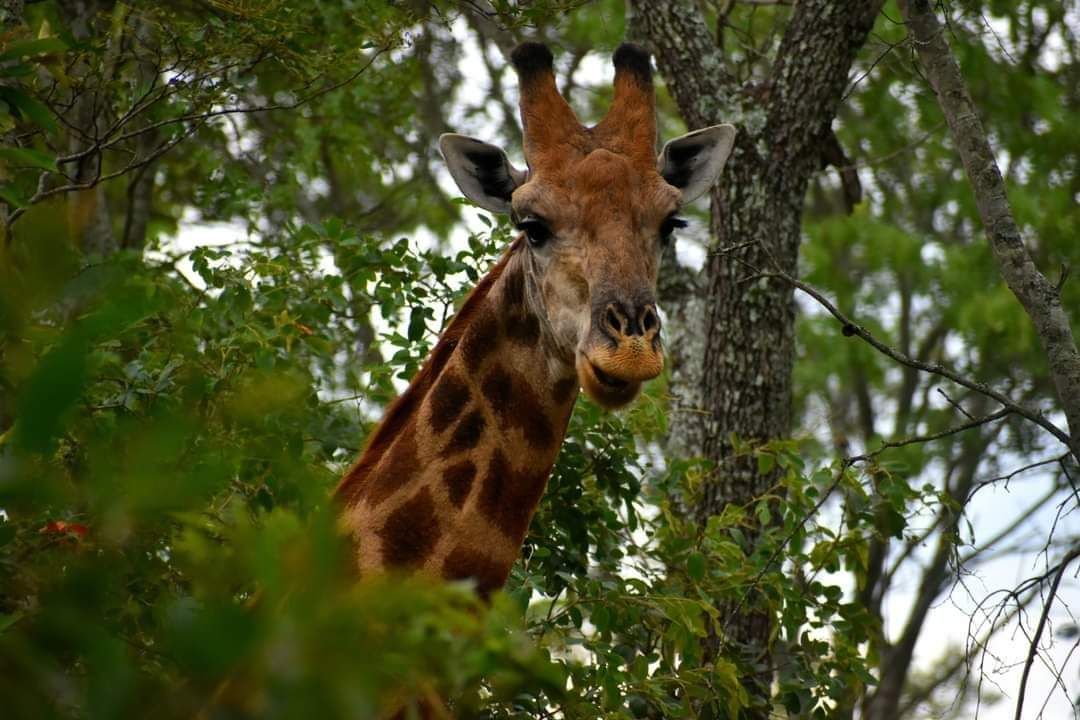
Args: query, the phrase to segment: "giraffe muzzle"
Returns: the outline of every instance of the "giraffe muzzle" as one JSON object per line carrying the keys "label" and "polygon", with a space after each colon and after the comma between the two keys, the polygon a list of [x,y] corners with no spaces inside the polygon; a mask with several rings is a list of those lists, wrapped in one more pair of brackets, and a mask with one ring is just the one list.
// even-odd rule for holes
{"label": "giraffe muzzle", "polygon": [[611,300],[594,308],[592,328],[587,342],[577,358],[577,370],[583,389],[596,402],[610,408],[623,406],[635,398],[643,382],[659,375],[665,366],[660,337],[660,321],[655,304],[650,299],[644,302],[633,304]]}

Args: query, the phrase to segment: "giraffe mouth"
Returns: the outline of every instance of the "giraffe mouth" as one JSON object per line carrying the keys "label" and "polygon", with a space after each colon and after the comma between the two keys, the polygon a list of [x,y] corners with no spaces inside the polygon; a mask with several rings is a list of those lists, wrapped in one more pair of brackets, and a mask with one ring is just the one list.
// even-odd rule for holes
{"label": "giraffe mouth", "polygon": [[590,361],[591,369],[597,380],[604,386],[616,390],[621,390],[627,388],[631,384],[627,381],[618,379],[604,372],[597,366]]}
{"label": "giraffe mouth", "polygon": [[609,409],[615,409],[626,405],[636,398],[641,386],[641,382],[620,379],[602,370],[583,353],[578,355],[576,366],[580,383],[586,395],[600,406]]}

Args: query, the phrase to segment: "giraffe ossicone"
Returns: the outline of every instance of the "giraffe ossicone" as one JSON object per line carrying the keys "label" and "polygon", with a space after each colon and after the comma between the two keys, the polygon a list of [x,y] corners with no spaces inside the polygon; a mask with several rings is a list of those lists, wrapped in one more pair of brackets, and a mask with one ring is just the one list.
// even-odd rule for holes
{"label": "giraffe ossicone", "polygon": [[602,407],[617,408],[634,400],[643,382],[662,373],[663,355],[655,291],[662,248],[679,225],[677,210],[708,190],[717,179],[732,148],[736,131],[729,124],[702,129],[668,142],[657,156],[655,99],[649,54],[638,46],[623,43],[614,54],[614,98],[608,113],[595,127],[583,127],[556,87],[551,51],[539,43],[523,43],[510,55],[519,79],[526,171],[515,167],[499,147],[452,133],[440,137],[440,149],[462,193],[485,210],[509,214],[522,232],[468,297],[405,392],[390,406],[357,462],[336,489],[343,529],[354,539],[360,574],[392,569],[417,570],[450,580],[472,579],[482,596],[502,587],[518,554],[562,443],[579,388]]}

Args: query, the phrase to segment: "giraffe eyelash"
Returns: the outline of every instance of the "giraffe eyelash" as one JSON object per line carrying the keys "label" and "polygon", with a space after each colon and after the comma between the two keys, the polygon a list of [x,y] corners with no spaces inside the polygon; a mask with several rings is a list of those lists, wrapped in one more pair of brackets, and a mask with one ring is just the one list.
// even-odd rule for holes
{"label": "giraffe eyelash", "polygon": [[530,216],[522,219],[515,224],[516,229],[523,231],[526,235],[528,241],[532,247],[537,248],[543,245],[551,238],[552,234],[550,229],[544,221],[538,218]]}
{"label": "giraffe eyelash", "polygon": [[688,222],[686,219],[673,215],[665,219],[661,225],[660,232],[660,237],[665,243],[670,241],[671,237],[675,230],[684,228],[688,226]]}

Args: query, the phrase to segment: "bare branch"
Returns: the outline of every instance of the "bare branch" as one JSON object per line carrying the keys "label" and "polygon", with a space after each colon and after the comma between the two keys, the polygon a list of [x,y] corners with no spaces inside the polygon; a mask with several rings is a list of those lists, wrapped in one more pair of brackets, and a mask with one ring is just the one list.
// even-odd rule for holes
{"label": "bare branch", "polygon": [[[109,173],[102,173],[102,163],[98,163],[93,177],[81,182],[71,182],[51,188],[46,188],[45,173],[39,181],[38,190],[27,202],[25,206],[15,209],[10,215],[7,222],[9,227],[31,206],[50,197],[67,192],[90,189],[101,183],[139,169],[155,161],[178,144],[192,135],[212,119],[217,117],[296,109],[318,98],[353,82],[389,48],[384,46],[375,50],[363,65],[340,80],[321,87],[291,102],[245,107],[230,107],[187,114],[171,118],[167,118],[121,134],[106,140],[107,135],[97,138],[91,146],[73,154],[57,158],[58,165],[77,161],[113,148],[122,142],[154,132],[166,126],[190,123],[180,134],[158,146],[155,150],[143,157],[134,157],[120,169]],[[143,109],[157,102],[158,98],[143,105]],[[134,108],[124,115],[133,115]],[[121,125],[113,125],[117,130]]]}
{"label": "bare branch", "polygon": [[936,392],[940,395],[954,408],[970,420],[974,420],[974,418],[960,405],[949,396],[945,391],[940,388],[936,388]]}
{"label": "bare branch", "polygon": [[958,565],[964,566],[979,558],[986,552],[994,547],[1029,520],[1038,510],[1062,490],[1062,486],[1056,482],[1048,491],[1022,511],[1018,513],[1012,522],[982,544],[959,559]]}
{"label": "bare branch", "polygon": [[1011,471],[1007,474],[994,477],[979,483],[976,490],[980,489],[985,486],[1004,480],[1007,486],[1009,481],[1014,477],[1029,470],[1046,465],[1065,461],[1070,456],[1069,452],[1053,457],[1034,462]]}
{"label": "bare branch", "polygon": [[1021,679],[1015,714],[1015,720],[1021,720],[1027,683],[1031,667],[1038,652],[1038,644],[1045,627],[1049,613],[1065,570],[1068,564],[1080,556],[1080,546],[1076,546],[1061,560],[1053,574],[1053,580],[1047,597],[1044,602],[1042,612],[1034,636],[1031,640],[1027,657]]}
{"label": "bare branch", "polygon": [[1030,592],[1022,599],[1017,601],[1016,605],[1007,613],[996,618],[981,637],[972,637],[963,652],[936,675],[928,685],[908,691],[895,716],[902,718],[910,717],[919,704],[929,699],[935,691],[954,677],[959,672],[969,666],[978,653],[986,648],[992,637],[1002,629],[1008,626],[1027,606],[1038,595],[1034,592]]}
{"label": "bare branch", "polygon": [[[991,398],[1013,413],[1020,415],[1043,428],[1067,446],[1072,448],[1072,440],[1070,435],[1045,418],[1041,412],[1021,406],[1002,393],[980,382],[972,380],[940,365],[934,365],[908,357],[877,339],[867,330],[853,321],[817,290],[782,271],[776,270],[755,275],[755,277],[774,277],[784,280],[811,297],[821,305],[843,325],[843,334],[850,336],[857,336],[878,351],[905,366],[943,377],[957,384]],[[1080,452],[1073,452],[1080,460]]]}
{"label": "bare branch", "polygon": [[1033,323],[1047,357],[1050,373],[1073,436],[1063,440],[1080,458],[1080,355],[1058,290],[1035,265],[1027,249],[1009,203],[1003,178],[956,59],[951,50],[929,0],[901,0],[899,4],[926,75],[938,99],[975,196],[976,204],[995,259],[1004,280],[1021,304]]}
{"label": "bare branch", "polygon": [[873,451],[848,458],[850,462],[865,462],[874,458],[887,449],[929,442],[940,439],[1002,419],[1013,413],[1012,409],[1007,407],[996,412],[977,418],[973,418],[969,421],[932,434],[911,437],[896,441],[887,441]]}
{"label": "bare branch", "polygon": [[25,206],[18,208],[11,213],[8,220],[9,227],[26,211],[28,207],[49,197],[68,192],[90,189],[103,182],[116,178],[143,167],[155,161],[178,144],[192,135],[205,125],[205,120],[194,124],[179,135],[160,145],[148,155],[142,158],[134,158],[121,169],[105,174],[100,173],[100,165],[94,177],[84,182],[67,184],[48,189],[41,189],[29,200]]}

